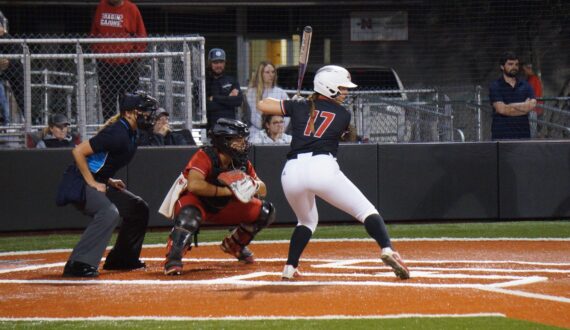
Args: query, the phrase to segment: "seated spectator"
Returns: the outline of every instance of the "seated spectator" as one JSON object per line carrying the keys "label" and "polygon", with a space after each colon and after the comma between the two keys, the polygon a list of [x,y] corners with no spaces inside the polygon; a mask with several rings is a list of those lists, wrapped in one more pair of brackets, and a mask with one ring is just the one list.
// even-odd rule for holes
{"label": "seated spectator", "polygon": [[164,108],[159,108],[157,111],[153,126],[147,131],[140,130],[138,144],[140,146],[154,146],[177,145],[196,145],[194,140],[190,131],[186,129],[175,131],[171,130],[169,122],[169,114]]}
{"label": "seated spectator", "polygon": [[77,141],[75,141],[71,133],[70,135],[69,129],[70,123],[66,116],[62,114],[55,114],[49,117],[48,126],[42,131],[41,140],[38,141],[35,147],[39,149],[46,148],[51,148],[74,147]]}
{"label": "seated spectator", "polygon": [[253,144],[290,144],[292,139],[291,135],[284,133],[284,126],[285,122],[283,116],[275,115],[263,115],[262,118],[263,127],[264,129],[249,137],[249,142]]}

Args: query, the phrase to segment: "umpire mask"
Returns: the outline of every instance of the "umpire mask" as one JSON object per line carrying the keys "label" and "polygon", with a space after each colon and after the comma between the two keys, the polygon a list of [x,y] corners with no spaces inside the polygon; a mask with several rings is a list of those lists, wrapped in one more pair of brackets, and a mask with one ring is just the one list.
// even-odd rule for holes
{"label": "umpire mask", "polygon": [[146,130],[153,126],[152,125],[154,121],[154,115],[159,106],[159,104],[157,100],[143,91],[138,91],[134,93],[126,93],[122,96],[120,104],[120,109],[121,113],[128,111],[137,110],[137,125],[139,129]]}

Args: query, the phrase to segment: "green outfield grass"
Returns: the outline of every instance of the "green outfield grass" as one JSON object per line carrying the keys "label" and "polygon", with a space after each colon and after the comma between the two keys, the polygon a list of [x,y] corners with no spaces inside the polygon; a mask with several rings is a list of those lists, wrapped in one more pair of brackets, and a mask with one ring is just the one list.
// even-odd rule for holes
{"label": "green outfield grass", "polygon": [[498,317],[482,317],[478,318],[413,318],[403,319],[323,320],[270,320],[240,321],[91,321],[85,322],[81,321],[51,322],[0,322],[0,328],[21,329],[107,329],[111,328],[132,329],[230,329],[234,330],[247,329],[305,329],[309,330],[318,329],[349,329],[353,330],[364,329],[398,329],[439,330],[443,329],[458,330],[487,330],[491,329],[514,330],[534,330],[561,329],[561,328],[542,325],[534,323]]}
{"label": "green outfield grass", "polygon": [[[495,222],[461,223],[417,224],[396,224],[388,225],[388,229],[392,238],[440,238],[444,237],[459,238],[570,238],[570,221],[525,221],[523,222]],[[45,234],[5,234],[0,237],[0,252],[13,251],[54,249],[59,248],[72,248],[79,238],[80,232],[63,234],[50,232]],[[313,237],[318,238],[369,238],[363,226],[355,222],[355,224],[341,225],[322,225],[318,227]],[[266,229],[257,236],[255,240],[278,240],[289,239],[294,227],[292,225]],[[199,235],[199,241],[204,242],[221,240],[227,234],[227,230],[204,228]],[[145,238],[145,244],[158,244],[165,243],[168,236],[168,229],[149,231]],[[112,242],[117,237],[113,236]]]}
{"label": "green outfield grass", "polygon": [[[515,330],[534,329],[558,329],[558,328],[522,321],[498,317],[479,317],[475,318],[436,318],[324,320],[202,321],[61,321],[0,322],[0,328],[17,329],[99,329],[116,328],[139,329],[310,329],[475,329],[511,329]],[[570,238],[570,221],[525,221],[520,222],[441,223],[437,224],[394,224],[387,226],[392,238],[538,238]],[[72,248],[79,238],[80,232],[73,233],[17,234],[3,234],[0,238],[0,252],[68,248]],[[320,225],[313,238],[369,238],[363,226],[358,224],[351,225]],[[293,229],[292,225],[266,229],[255,240],[288,240]],[[219,241],[229,232],[224,229],[206,229],[201,230],[199,237],[201,242]],[[145,238],[145,244],[165,244],[168,234],[168,229],[149,231]]]}

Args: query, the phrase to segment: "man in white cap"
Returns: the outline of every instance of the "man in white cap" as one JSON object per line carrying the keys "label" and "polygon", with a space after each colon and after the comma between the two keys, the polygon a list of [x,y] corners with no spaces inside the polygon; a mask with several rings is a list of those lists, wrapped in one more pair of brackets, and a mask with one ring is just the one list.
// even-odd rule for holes
{"label": "man in white cap", "polygon": [[206,83],[206,93],[207,101],[206,106],[207,110],[208,128],[214,125],[219,118],[225,118],[236,119],[237,113],[237,108],[242,104],[243,96],[239,84],[235,78],[225,74],[226,54],[224,50],[220,48],[214,48],[209,51],[208,57],[209,67]]}

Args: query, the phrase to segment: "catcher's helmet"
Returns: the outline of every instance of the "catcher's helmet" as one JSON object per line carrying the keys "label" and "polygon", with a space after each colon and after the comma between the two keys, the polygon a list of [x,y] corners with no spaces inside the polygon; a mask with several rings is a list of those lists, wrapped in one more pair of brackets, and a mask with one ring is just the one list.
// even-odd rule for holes
{"label": "catcher's helmet", "polygon": [[[247,140],[249,133],[249,129],[247,125],[239,120],[224,118],[220,118],[209,132],[213,145],[222,152],[228,154],[233,159],[238,160],[241,164],[245,164],[251,144]],[[237,137],[245,138],[244,148],[236,149],[231,146],[231,140]]]}
{"label": "catcher's helmet", "polygon": [[358,87],[357,85],[351,82],[351,77],[349,72],[345,68],[334,65],[328,65],[319,69],[316,74],[314,80],[314,91],[329,98],[334,98],[340,95],[339,87],[352,88]]}

